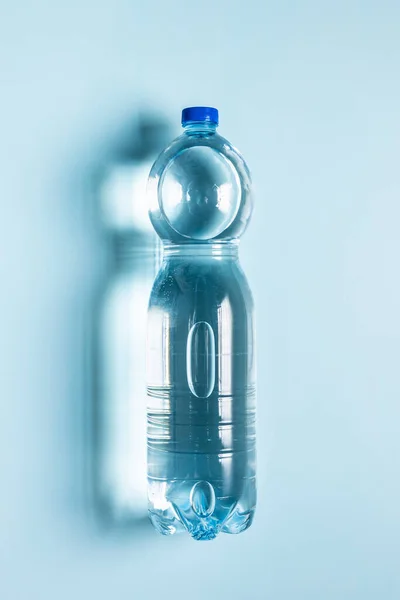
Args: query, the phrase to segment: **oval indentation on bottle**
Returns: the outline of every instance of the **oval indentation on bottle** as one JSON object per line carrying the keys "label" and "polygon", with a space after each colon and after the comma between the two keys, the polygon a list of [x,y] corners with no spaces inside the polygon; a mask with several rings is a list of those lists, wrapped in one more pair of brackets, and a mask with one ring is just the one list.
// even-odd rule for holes
{"label": "oval indentation on bottle", "polygon": [[209,323],[203,321],[199,321],[192,326],[188,334],[186,358],[187,376],[188,385],[191,392],[198,398],[208,398],[214,389],[215,381],[215,340],[213,331]]}
{"label": "oval indentation on bottle", "polygon": [[207,518],[214,513],[216,500],[214,488],[208,481],[198,481],[192,488],[190,494],[190,503],[193,510],[198,517],[203,518]]}

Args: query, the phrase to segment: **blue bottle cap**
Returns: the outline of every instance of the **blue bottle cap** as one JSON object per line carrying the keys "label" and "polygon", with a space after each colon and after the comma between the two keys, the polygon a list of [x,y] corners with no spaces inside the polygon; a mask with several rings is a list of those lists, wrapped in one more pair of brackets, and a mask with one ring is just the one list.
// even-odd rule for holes
{"label": "blue bottle cap", "polygon": [[213,123],[218,125],[219,120],[218,109],[211,107],[203,107],[198,106],[194,107],[190,107],[183,109],[182,114],[182,125],[184,126],[191,122],[204,122]]}

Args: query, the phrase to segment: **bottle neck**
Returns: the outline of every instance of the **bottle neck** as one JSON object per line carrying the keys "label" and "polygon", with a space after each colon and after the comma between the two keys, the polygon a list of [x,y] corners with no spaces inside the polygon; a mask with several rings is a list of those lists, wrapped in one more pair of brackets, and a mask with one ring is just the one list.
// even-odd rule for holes
{"label": "bottle neck", "polygon": [[237,240],[228,242],[198,243],[172,244],[168,243],[163,246],[163,255],[164,259],[177,258],[190,258],[191,260],[218,259],[223,259],[238,260],[238,255],[239,241]]}
{"label": "bottle neck", "polygon": [[216,133],[217,125],[216,123],[208,121],[192,121],[184,124],[184,133],[188,135],[210,135]]}

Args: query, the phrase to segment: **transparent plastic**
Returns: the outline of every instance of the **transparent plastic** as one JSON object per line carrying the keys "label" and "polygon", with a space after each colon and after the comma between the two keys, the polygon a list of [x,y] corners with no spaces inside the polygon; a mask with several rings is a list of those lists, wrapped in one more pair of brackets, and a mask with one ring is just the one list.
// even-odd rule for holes
{"label": "transparent plastic", "polygon": [[248,528],[252,521],[256,503],[255,460],[255,373],[253,303],[251,293],[238,260],[238,238],[244,231],[251,214],[251,185],[249,172],[242,157],[226,140],[217,134],[215,125],[208,123],[189,123],[182,134],[159,157],[152,169],[149,182],[151,220],[164,245],[163,263],[154,283],[149,304],[147,354],[148,410],[148,491],[150,518],[156,529],[166,535],[187,530],[195,540],[213,539],[219,532],[238,533]]}

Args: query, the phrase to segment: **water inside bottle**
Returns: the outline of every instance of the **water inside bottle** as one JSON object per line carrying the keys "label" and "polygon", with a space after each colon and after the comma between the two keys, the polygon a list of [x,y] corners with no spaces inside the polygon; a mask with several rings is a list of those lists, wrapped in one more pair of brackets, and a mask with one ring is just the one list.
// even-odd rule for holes
{"label": "water inside bottle", "polygon": [[148,467],[150,513],[153,524],[162,533],[171,534],[186,528],[195,539],[212,539],[220,531],[236,534],[250,525],[255,507],[255,399],[253,341],[252,299],[244,276],[235,257],[198,258],[190,255],[186,247],[183,256],[166,257],[153,289],[149,313],[148,358]]}

